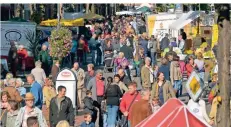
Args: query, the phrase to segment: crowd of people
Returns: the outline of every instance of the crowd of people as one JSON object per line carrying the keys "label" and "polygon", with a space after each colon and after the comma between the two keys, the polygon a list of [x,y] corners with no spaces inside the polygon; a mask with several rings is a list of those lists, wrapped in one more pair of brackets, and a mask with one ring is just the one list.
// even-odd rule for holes
{"label": "crowd of people", "polygon": [[[183,61],[179,57],[176,52],[173,51],[173,47],[177,47],[183,52],[185,51],[186,35],[183,31],[176,42],[176,38],[170,38],[167,33],[164,37],[154,36],[149,37],[142,28],[145,21],[132,16],[119,18],[115,17],[102,23],[93,23],[89,31],[92,36],[89,40],[83,35],[78,37],[74,34],[72,49],[70,54],[72,67],[71,69],[75,74],[77,78],[77,88],[76,92],[77,100],[77,109],[81,109],[85,112],[84,121],[80,126],[83,127],[92,127],[96,126],[103,127],[110,127],[123,126],[134,127],[143,120],[160,109],[161,106],[171,98],[177,98],[182,95],[183,85],[183,76],[185,71],[188,78],[194,70],[198,73],[205,83],[210,83],[208,76],[214,70],[203,57],[203,53],[207,50],[208,46],[204,47],[202,51],[195,51]],[[43,43],[38,59],[35,63],[35,68],[31,70],[30,74],[26,76],[27,83],[32,87],[28,90],[23,87],[24,83],[21,78],[17,78],[17,63],[20,58],[21,70],[25,72],[25,59],[28,55],[23,46],[18,50],[12,41],[8,59],[10,65],[11,73],[7,72],[2,64],[1,74],[5,79],[1,81],[1,125],[4,127],[38,127],[36,126],[44,127],[48,126],[55,127],[59,127],[74,126],[75,116],[73,105],[71,99],[66,96],[66,89],[65,84],[55,89],[56,76],[60,70],[60,64],[58,60],[53,62],[49,54],[49,45]],[[210,118],[203,112],[202,116],[210,125],[214,124],[214,117]],[[87,57],[88,52],[92,58],[91,63],[87,64],[87,71],[79,67],[88,62]],[[213,77],[211,88],[217,88],[217,79]],[[101,66],[102,64],[107,71],[101,69],[95,70],[96,66]],[[165,55],[159,56],[167,48],[171,49]],[[156,58],[161,57],[160,65]],[[42,109],[47,111],[47,114],[42,113]],[[112,77],[104,74],[112,73]],[[211,95],[212,100],[216,95]],[[213,76],[218,73],[214,71]]]}

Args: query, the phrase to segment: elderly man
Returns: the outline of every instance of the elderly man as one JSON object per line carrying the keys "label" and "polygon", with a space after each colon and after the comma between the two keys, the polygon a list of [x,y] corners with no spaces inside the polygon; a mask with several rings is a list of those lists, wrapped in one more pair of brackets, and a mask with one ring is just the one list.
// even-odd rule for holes
{"label": "elderly man", "polygon": [[54,65],[53,65],[51,70],[52,78],[53,83],[55,84],[57,75],[58,75],[58,73],[60,70],[60,65],[58,60],[56,61],[55,61]]}
{"label": "elderly man", "polygon": [[19,92],[15,87],[16,80],[13,78],[12,78],[7,82],[9,83],[8,86],[3,89],[3,91],[7,91],[9,93],[10,97],[10,99],[15,101],[19,103],[23,101],[21,100],[24,98],[21,97]]}
{"label": "elderly man", "polygon": [[[97,107],[99,110],[99,114],[101,114],[101,102],[103,101],[105,92],[105,82],[103,76],[103,71],[101,70],[97,70],[96,72],[96,76],[90,80],[87,86],[87,90],[91,90],[92,94],[92,99],[97,102]],[[99,115],[99,126],[102,126],[102,122],[103,123],[101,115]]]}
{"label": "elderly man", "polygon": [[150,103],[149,105],[150,94],[151,94],[149,89],[143,89],[141,92],[141,96],[142,96],[141,100],[140,100],[132,105],[130,113],[131,117],[131,127],[134,127],[142,121],[152,114],[152,109]]}
{"label": "elderly man", "polygon": [[127,87],[128,85],[131,81],[129,77],[125,75],[125,73],[123,69],[120,69],[119,68],[118,73],[120,77],[120,81],[122,81]]}
{"label": "elderly man", "polygon": [[44,85],[46,77],[46,75],[43,69],[41,68],[42,64],[40,61],[36,61],[35,64],[36,67],[33,69],[32,68],[31,74],[33,74],[35,78],[35,82],[36,80],[42,87]]}
{"label": "elderly man", "polygon": [[38,59],[39,60],[42,62],[42,67],[45,72],[47,77],[49,76],[50,71],[49,64],[51,64],[50,61],[49,57],[50,59],[49,53],[47,49],[47,46],[46,45],[42,45],[42,50],[39,52]]}
{"label": "elderly man", "polygon": [[151,59],[148,57],[146,57],[145,60],[145,64],[141,69],[141,76],[142,84],[144,88],[151,88],[151,87],[154,82],[154,71],[151,66]]}
{"label": "elderly man", "polygon": [[26,106],[21,108],[19,112],[18,111],[18,115],[15,122],[15,127],[28,127],[27,123],[27,119],[30,117],[34,116],[38,118],[38,122],[40,126],[41,127],[48,127],[48,126],[44,117],[41,110],[39,108],[35,107],[34,106],[34,101],[35,99],[32,93],[27,93],[25,96],[25,98]]}
{"label": "elderly man", "polygon": [[39,108],[40,109],[42,109],[43,101],[43,97],[42,88],[40,84],[36,81],[35,82],[35,78],[33,74],[29,74],[27,77],[27,81],[31,86],[30,92],[32,93],[35,98],[34,102],[35,106]]}
{"label": "elderly man", "polygon": [[75,74],[77,77],[77,84],[78,98],[80,101],[79,100],[80,105],[82,103],[81,99],[82,101],[82,90],[84,87],[85,72],[84,71],[81,67],[80,69],[79,66],[78,62],[75,62],[72,69],[71,69]]}

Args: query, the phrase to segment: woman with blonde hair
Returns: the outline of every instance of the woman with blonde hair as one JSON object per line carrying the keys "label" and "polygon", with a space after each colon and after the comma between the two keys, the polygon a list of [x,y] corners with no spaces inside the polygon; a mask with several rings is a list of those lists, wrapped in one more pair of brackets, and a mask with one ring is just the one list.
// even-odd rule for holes
{"label": "woman with blonde hair", "polygon": [[116,71],[116,73],[118,69],[123,68],[121,69],[126,69],[128,67],[129,63],[127,59],[125,57],[123,52],[119,52],[118,56],[119,57],[115,59],[114,64],[115,62]]}
{"label": "woman with blonde hair", "polygon": [[56,126],[57,127],[70,127],[69,123],[65,120],[62,120],[61,122],[60,120]]}

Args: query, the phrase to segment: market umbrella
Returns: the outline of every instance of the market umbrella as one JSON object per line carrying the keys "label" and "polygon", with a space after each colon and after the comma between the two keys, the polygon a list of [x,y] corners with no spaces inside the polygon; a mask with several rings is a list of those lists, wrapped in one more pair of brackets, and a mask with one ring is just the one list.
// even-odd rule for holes
{"label": "market umbrella", "polygon": [[146,12],[151,12],[151,9],[149,7],[145,6],[142,7],[136,10],[139,12],[145,13]]}
{"label": "market umbrella", "polygon": [[[82,18],[78,18],[80,19],[75,19],[71,20],[61,19],[60,22],[61,27],[62,26],[71,27],[80,26],[84,26],[84,19]],[[49,19],[45,21],[42,21],[40,24],[40,26],[57,26],[58,24],[58,19],[53,19],[49,20]]]}
{"label": "market umbrella", "polygon": [[210,125],[203,120],[202,120],[198,118],[190,111],[188,109],[185,104],[178,99],[174,98],[170,99],[169,99],[158,111],[147,118],[135,126],[138,127],[210,127]]}
{"label": "market umbrella", "polygon": [[80,18],[82,18],[87,20],[98,19],[104,19],[104,17],[100,15],[92,13],[87,13]]}
{"label": "market umbrella", "polygon": [[16,18],[11,18],[11,19],[7,21],[9,21],[22,22],[28,22],[28,21],[19,17],[14,17]]}

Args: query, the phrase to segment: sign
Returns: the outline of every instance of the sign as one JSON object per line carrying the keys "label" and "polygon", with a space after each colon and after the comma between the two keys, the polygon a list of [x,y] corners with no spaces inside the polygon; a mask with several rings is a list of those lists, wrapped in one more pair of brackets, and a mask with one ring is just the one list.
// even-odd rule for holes
{"label": "sign", "polygon": [[75,108],[77,103],[76,104],[77,100],[76,101],[77,97],[77,89],[76,91],[77,79],[75,73],[71,70],[67,68],[66,68],[62,70],[58,73],[56,80],[56,90],[60,85],[61,87],[61,85],[66,87],[66,96],[70,98],[72,102],[74,108]]}
{"label": "sign", "polygon": [[186,85],[186,89],[191,98],[195,101],[199,98],[203,91],[204,86],[204,82],[203,81],[195,71],[193,71],[190,76],[188,80],[187,81]]}
{"label": "sign", "polygon": [[183,5],[181,4],[176,4],[175,7],[175,13],[182,13],[183,11]]}
{"label": "sign", "polygon": [[36,24],[30,23],[24,23],[14,22],[16,23],[8,22],[1,22],[1,55],[4,56],[8,56],[8,54],[10,47],[10,42],[12,41],[16,41],[18,45],[24,45],[25,48],[29,48],[28,47],[30,43],[26,38],[25,33],[26,35],[29,31],[32,34],[33,31],[35,35]]}
{"label": "sign", "polygon": [[215,23],[212,27],[212,41],[211,48],[215,47],[213,46],[216,45],[218,42],[218,25],[216,24]]}
{"label": "sign", "polygon": [[151,36],[153,32],[154,27],[156,18],[155,15],[150,15],[148,16],[147,17],[147,23],[148,35]]}

